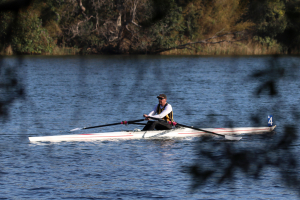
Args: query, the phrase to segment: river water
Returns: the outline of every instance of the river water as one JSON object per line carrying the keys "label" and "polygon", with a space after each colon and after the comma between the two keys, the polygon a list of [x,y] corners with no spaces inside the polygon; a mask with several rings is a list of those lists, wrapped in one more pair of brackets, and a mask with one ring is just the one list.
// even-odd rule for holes
{"label": "river water", "polygon": [[[213,179],[191,193],[192,177],[187,168],[197,162],[206,162],[198,153],[199,145],[204,148],[209,147],[209,143],[199,143],[199,138],[194,138],[159,140],[118,140],[85,142],[33,143],[28,142],[28,136],[38,136],[67,134],[69,129],[119,122],[125,120],[141,119],[144,113],[148,114],[158,102],[156,96],[165,92],[174,111],[174,117],[177,122],[202,128],[211,127],[228,127],[267,126],[267,116],[272,114],[276,125],[276,133],[266,137],[254,136],[244,136],[240,142],[230,142],[216,139],[220,143],[225,143],[234,146],[243,146],[249,149],[262,143],[274,143],[278,137],[282,136],[285,124],[297,125],[299,113],[298,108],[300,103],[299,76],[300,57],[204,57],[184,56],[180,57],[164,56],[119,56],[63,57],[29,57],[7,57],[2,60],[2,69],[11,69],[25,91],[25,96],[14,100],[10,105],[8,119],[1,119],[0,142],[0,198],[7,199],[164,199],[298,199],[297,189],[286,186],[275,168],[266,168],[259,179],[254,179],[240,173],[236,173],[236,179],[219,185]],[[122,125],[81,131],[77,133],[129,130],[143,127],[136,125]],[[277,95],[269,95],[268,84],[258,95],[259,88],[266,83],[274,83]],[[293,152],[299,152],[300,145],[298,140],[293,143]],[[262,76],[252,76],[260,71]]]}

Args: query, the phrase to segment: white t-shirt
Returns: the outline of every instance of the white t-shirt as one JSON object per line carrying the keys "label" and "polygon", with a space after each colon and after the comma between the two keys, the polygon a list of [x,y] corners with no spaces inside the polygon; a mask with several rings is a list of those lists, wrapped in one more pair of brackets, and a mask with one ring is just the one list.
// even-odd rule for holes
{"label": "white t-shirt", "polygon": [[164,117],[172,111],[172,107],[169,103],[165,108],[160,114],[156,114],[157,108],[158,105],[159,105],[161,109],[164,107],[159,104],[157,105],[156,105],[153,109],[148,115],[155,118],[162,118]]}

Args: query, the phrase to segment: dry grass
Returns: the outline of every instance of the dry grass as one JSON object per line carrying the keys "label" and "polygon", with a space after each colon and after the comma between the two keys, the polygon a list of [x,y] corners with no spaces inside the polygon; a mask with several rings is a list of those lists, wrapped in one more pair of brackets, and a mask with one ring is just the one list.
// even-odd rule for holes
{"label": "dry grass", "polygon": [[51,55],[77,55],[80,51],[80,49],[72,47],[55,47],[53,50],[53,51]]}
{"label": "dry grass", "polygon": [[0,55],[13,55],[13,50],[10,44],[8,47],[7,45],[7,47],[2,49],[0,53]]}
{"label": "dry grass", "polygon": [[[78,55],[80,51],[80,49],[71,47],[64,47],[62,48],[56,47],[55,46],[52,52],[53,53],[43,53],[39,55]],[[1,52],[0,50],[0,55],[6,56],[13,55],[14,55],[14,53],[11,47],[12,46],[8,46],[8,47],[4,49]],[[37,55],[36,53],[35,55]]]}
{"label": "dry grass", "polygon": [[192,49],[175,49],[160,53],[163,55],[217,55],[260,55],[281,54],[287,54],[287,52],[282,52],[281,47],[280,45],[275,45],[272,47],[267,47],[260,44],[258,43],[248,42],[246,43],[235,43],[233,44],[229,43],[225,43],[210,45],[211,44],[204,45],[200,45],[196,46]]}
{"label": "dry grass", "polygon": [[[257,42],[247,41],[249,42],[224,43],[216,44],[196,45],[191,49],[175,49],[167,51],[160,53],[162,55],[205,55],[209,56],[216,55],[224,55],[228,56],[239,55],[262,55],[281,54],[285,54],[289,53],[285,51],[283,53],[281,46],[278,44],[272,47],[264,46]],[[44,55],[78,55],[82,49],[70,47],[59,47],[55,46],[52,53],[41,54]],[[9,46],[1,50],[0,55],[14,55],[13,51],[11,46]],[[300,53],[295,51],[291,54],[298,54]]]}

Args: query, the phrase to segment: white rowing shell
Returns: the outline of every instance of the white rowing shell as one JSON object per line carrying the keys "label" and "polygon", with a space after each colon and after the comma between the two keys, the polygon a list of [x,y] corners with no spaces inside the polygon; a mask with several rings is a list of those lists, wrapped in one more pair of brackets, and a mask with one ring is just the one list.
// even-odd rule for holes
{"label": "white rowing shell", "polygon": [[[143,139],[168,138],[174,138],[193,137],[197,137],[205,135],[214,135],[205,132],[192,129],[188,128],[179,128],[163,131],[125,131],[117,132],[97,133],[79,134],[65,135],[49,136],[29,137],[30,142],[47,141],[51,142],[70,141],[81,141],[100,140],[123,139]],[[253,127],[231,128],[201,128],[204,130],[224,135],[228,135],[251,134],[263,133],[272,131],[277,126],[275,125],[271,127]]]}

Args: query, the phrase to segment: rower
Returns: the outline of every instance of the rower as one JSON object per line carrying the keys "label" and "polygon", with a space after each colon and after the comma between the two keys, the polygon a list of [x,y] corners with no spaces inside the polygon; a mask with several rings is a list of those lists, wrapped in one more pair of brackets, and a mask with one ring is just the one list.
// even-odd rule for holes
{"label": "rower", "polygon": [[155,106],[151,112],[147,115],[146,114],[142,115],[147,119],[145,120],[149,120],[149,116],[155,118],[164,119],[164,121],[161,120],[157,121],[148,121],[146,125],[143,129],[144,130],[155,130],[153,129],[160,130],[167,130],[172,129],[172,125],[169,123],[167,122],[174,122],[173,118],[173,114],[172,107],[171,105],[167,103],[167,97],[165,94],[161,94],[158,96],[157,97],[159,101],[159,104]]}

